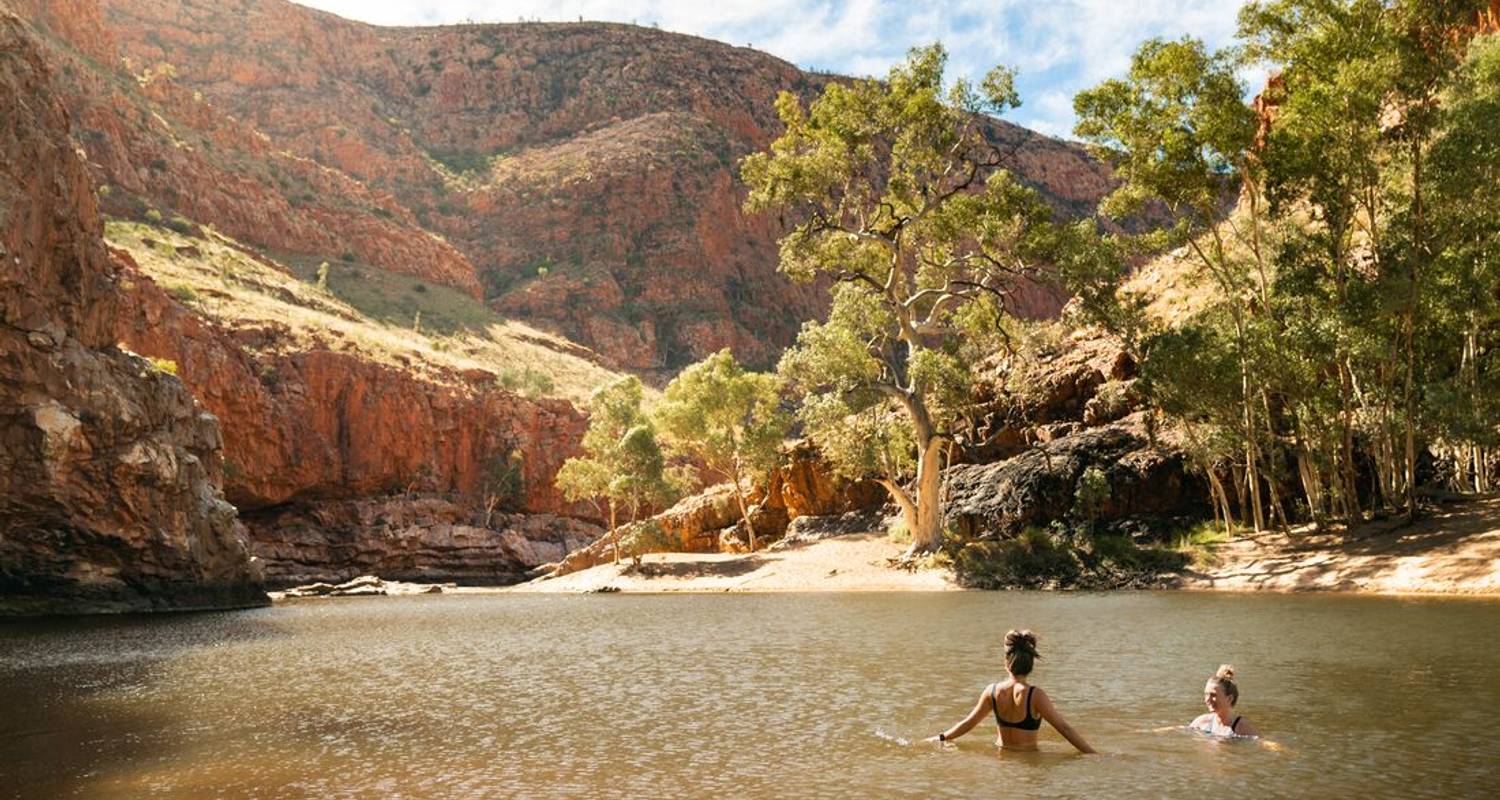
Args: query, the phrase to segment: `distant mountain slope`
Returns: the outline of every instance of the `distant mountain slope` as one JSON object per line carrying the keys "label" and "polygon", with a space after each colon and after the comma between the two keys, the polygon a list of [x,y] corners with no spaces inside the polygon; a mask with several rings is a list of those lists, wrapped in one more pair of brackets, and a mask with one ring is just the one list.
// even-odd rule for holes
{"label": "distant mountain slope", "polygon": [[[466,257],[492,306],[559,331],[635,371],[671,370],[727,344],[750,361],[770,362],[803,322],[822,313],[827,297],[815,287],[796,287],[775,274],[779,220],[746,218],[741,212],[737,160],[771,141],[779,130],[771,102],[781,89],[811,96],[833,77],[806,73],[769,55],[708,40],[631,26],[599,23],[382,28],[353,22],[277,0],[102,0],[105,23],[135,71],[170,72],[173,82],[268,136],[274,147],[332,168],[400,206],[384,212],[438,234]],[[997,120],[992,135],[1016,148],[1018,172],[1065,214],[1087,214],[1109,187],[1108,171],[1076,147]],[[1034,291],[1027,313],[1050,314],[1060,298]],[[360,252],[360,258],[395,270],[394,259]]]}

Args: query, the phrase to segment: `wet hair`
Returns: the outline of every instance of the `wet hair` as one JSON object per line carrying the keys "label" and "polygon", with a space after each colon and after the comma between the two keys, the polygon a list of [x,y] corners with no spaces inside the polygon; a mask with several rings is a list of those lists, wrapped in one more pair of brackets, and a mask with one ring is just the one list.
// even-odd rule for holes
{"label": "wet hair", "polygon": [[1007,670],[1014,675],[1027,675],[1032,671],[1035,659],[1041,658],[1036,651],[1037,637],[1031,630],[1013,630],[1007,632],[1004,641],[1005,662]]}
{"label": "wet hair", "polygon": [[1229,698],[1232,707],[1237,704],[1239,692],[1233,679],[1235,675],[1235,668],[1228,664],[1222,664],[1209,680],[1210,683],[1217,684],[1223,694]]}

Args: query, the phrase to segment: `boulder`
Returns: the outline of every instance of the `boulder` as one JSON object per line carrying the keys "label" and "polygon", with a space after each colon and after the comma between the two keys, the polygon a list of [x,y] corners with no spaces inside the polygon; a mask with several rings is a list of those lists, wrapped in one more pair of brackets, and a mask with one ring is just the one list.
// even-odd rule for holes
{"label": "boulder", "polygon": [[540,565],[557,562],[599,537],[599,527],[572,519],[550,515],[503,514],[494,516],[487,525],[469,507],[438,496],[395,497],[301,503],[278,509],[247,514],[252,549],[263,565],[268,585],[289,586],[318,582],[334,583],[369,574],[390,581],[504,584],[519,582]]}
{"label": "boulder", "polygon": [[1208,514],[1207,493],[1200,479],[1191,473],[1182,453],[1153,446],[1146,439],[1141,414],[1109,425],[1067,433],[1006,460],[993,463],[956,465],[945,473],[948,515],[955,521],[961,536],[976,538],[1013,536],[1025,528],[1078,519],[1079,481],[1091,467],[1099,471],[1107,484],[1107,495],[1093,509],[1093,520],[1104,521],[1144,515]]}

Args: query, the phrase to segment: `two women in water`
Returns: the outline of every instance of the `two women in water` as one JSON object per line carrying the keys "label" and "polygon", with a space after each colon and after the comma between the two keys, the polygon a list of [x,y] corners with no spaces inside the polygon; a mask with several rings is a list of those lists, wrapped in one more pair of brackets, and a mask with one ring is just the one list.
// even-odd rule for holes
{"label": "two women in water", "polygon": [[[1004,681],[986,686],[969,715],[956,725],[929,739],[938,742],[949,742],[967,734],[986,714],[993,713],[997,724],[1001,748],[1011,750],[1037,750],[1038,731],[1045,720],[1081,753],[1090,754],[1096,752],[1065,719],[1045,691],[1031,684],[1030,676],[1037,658],[1037,636],[1029,630],[1011,630],[1006,634],[1004,648],[1005,664],[1008,676]],[[1256,737],[1259,733],[1244,717],[1233,713],[1239,694],[1232,665],[1223,665],[1205,685],[1205,702],[1210,712],[1200,716],[1191,723],[1190,728],[1215,736]]]}

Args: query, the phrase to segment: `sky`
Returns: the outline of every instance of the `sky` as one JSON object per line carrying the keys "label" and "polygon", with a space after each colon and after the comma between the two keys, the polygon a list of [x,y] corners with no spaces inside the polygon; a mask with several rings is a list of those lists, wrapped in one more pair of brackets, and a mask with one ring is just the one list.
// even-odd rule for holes
{"label": "sky", "polygon": [[913,46],[940,40],[950,52],[949,75],[979,78],[996,63],[1016,67],[1023,105],[1006,116],[1009,120],[1054,136],[1068,136],[1073,126],[1072,97],[1077,92],[1125,72],[1131,54],[1144,38],[1195,35],[1214,47],[1230,43],[1241,0],[940,0],[637,0],[409,0],[401,2],[362,0],[297,0],[306,5],[374,24],[403,25],[487,22],[604,20],[649,25],[763,50],[805,68],[857,76],[881,76]]}

